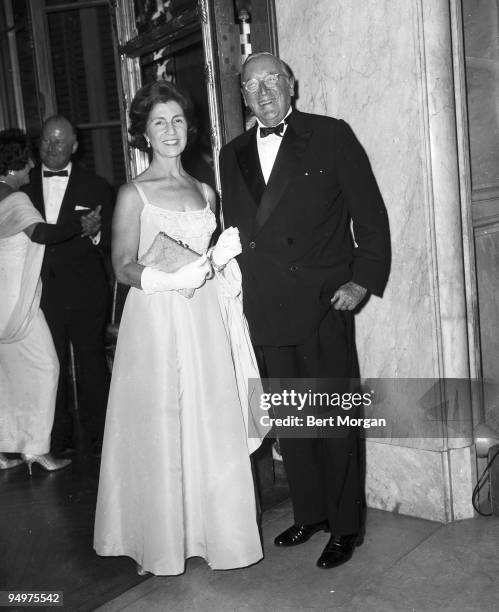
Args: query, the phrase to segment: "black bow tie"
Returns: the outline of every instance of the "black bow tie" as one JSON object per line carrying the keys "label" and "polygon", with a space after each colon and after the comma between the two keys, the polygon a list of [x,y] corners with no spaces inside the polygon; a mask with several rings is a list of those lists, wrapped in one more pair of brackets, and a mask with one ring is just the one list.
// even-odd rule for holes
{"label": "black bow tie", "polygon": [[282,122],[276,126],[272,127],[260,127],[260,138],[264,138],[271,134],[274,134],[278,136],[282,137],[284,132],[285,122]]}
{"label": "black bow tie", "polygon": [[68,171],[66,170],[62,170],[60,171],[43,171],[43,177],[45,178],[56,177],[54,176],[63,177],[67,177],[68,175]]}

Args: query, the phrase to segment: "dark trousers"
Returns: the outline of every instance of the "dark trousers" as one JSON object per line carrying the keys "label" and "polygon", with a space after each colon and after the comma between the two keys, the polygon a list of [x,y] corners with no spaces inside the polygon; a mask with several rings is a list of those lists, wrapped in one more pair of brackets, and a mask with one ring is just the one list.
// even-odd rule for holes
{"label": "dark trousers", "polygon": [[44,313],[53,338],[60,365],[60,374],[53,429],[51,439],[51,449],[55,451],[60,450],[66,446],[72,445],[73,423],[68,407],[68,391],[67,376],[69,361],[69,340],[73,345],[77,370],[78,395],[79,399],[79,412],[86,435],[90,442],[102,442],[110,379],[110,375],[105,353],[104,336],[106,317],[105,309],[91,312],[59,307],[57,308],[45,308]]}
{"label": "dark trousers", "polygon": [[[279,441],[289,486],[294,513],[294,519],[297,524],[309,524],[327,520],[331,531],[337,535],[360,533],[363,529],[364,497],[362,477],[363,471],[358,432],[351,427],[346,437],[310,437],[298,438],[280,437]],[[348,379],[358,379],[359,373],[354,341],[353,316],[349,313],[331,309],[321,323],[319,327],[304,343],[294,346],[256,346],[255,350],[263,378],[329,378],[342,379],[343,383]]]}

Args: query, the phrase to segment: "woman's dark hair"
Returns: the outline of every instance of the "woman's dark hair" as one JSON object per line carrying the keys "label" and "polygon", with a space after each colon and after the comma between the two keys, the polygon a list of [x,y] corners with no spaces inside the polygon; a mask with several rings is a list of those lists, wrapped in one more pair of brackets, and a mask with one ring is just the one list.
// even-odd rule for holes
{"label": "woman's dark hair", "polygon": [[150,83],[139,89],[132,101],[129,114],[130,122],[129,132],[131,136],[131,145],[143,151],[148,151],[148,145],[144,136],[148,119],[151,111],[156,104],[173,101],[177,102],[183,111],[188,124],[187,139],[188,145],[192,142],[197,132],[194,120],[194,110],[193,105],[189,97],[170,82],[163,80],[158,80]]}
{"label": "woman's dark hair", "polygon": [[8,129],[0,132],[0,176],[4,176],[10,171],[20,170],[25,168],[32,156],[32,152],[31,145],[25,133],[19,129]]}

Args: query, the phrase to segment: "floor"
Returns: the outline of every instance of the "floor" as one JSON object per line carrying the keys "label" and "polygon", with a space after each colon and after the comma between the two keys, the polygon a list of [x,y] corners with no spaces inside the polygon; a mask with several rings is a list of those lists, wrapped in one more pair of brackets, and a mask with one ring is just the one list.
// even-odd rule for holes
{"label": "floor", "polygon": [[[308,543],[292,549],[279,549],[272,545],[273,537],[292,522],[289,500],[282,501],[282,489],[274,499],[264,499],[263,529],[265,545],[265,559],[250,568],[230,571],[211,571],[202,559],[189,559],[183,576],[141,578],[136,574],[134,562],[127,558],[98,558],[92,550],[93,515],[98,474],[98,460],[79,457],[70,468],[51,475],[38,469],[30,480],[22,467],[0,474],[0,590],[53,589],[64,591],[64,607],[54,608],[74,612],[160,611],[177,612],[265,612],[269,611],[408,612],[490,612],[499,610],[499,517],[479,518],[446,525],[372,509],[368,511],[366,540],[348,564],[332,570],[320,570],[314,565],[328,537],[318,532]],[[27,608],[1,606],[1,610],[23,610]]]}
{"label": "floor", "polygon": [[317,534],[307,543],[293,549],[279,549],[272,545],[273,536],[290,524],[292,518],[290,504],[286,501],[267,512],[264,520],[265,560],[247,569],[219,572],[211,571],[201,559],[193,559],[188,562],[185,574],[179,577],[152,577],[100,608],[98,612],[153,612],[157,611],[248,612],[334,611],[339,612],[497,612],[499,608],[499,518],[479,518],[446,525],[376,510],[368,511],[366,541],[348,564],[332,570],[320,570],[314,565],[328,537],[324,533]]}
{"label": "floor", "polygon": [[[13,590],[63,591],[64,607],[42,608],[49,610],[69,610],[73,612],[89,612],[142,581],[135,571],[135,564],[127,558],[104,559],[97,557],[92,548],[93,521],[98,477],[99,461],[90,457],[76,457],[71,466],[58,472],[48,473],[33,465],[33,477],[29,477],[24,466],[0,472],[0,591]],[[5,608],[0,606],[0,610],[26,610],[30,608],[13,607]]]}

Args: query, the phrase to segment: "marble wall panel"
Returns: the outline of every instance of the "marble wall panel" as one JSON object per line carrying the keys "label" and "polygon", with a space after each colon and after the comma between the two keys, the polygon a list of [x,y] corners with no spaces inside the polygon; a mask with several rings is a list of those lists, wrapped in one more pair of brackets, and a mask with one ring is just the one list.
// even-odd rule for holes
{"label": "marble wall panel", "polygon": [[383,299],[372,297],[356,321],[359,355],[363,377],[432,377],[437,375],[435,316],[431,274],[431,247],[428,229],[428,212],[425,208],[424,147],[419,103],[418,46],[414,32],[415,10],[410,2],[398,3],[365,1],[354,8],[349,0],[306,2],[306,12],[300,0],[276,0],[280,55],[291,65],[299,84],[297,106],[301,110],[341,117],[350,123],[368,154],[388,209],[392,236],[393,261],[389,283]]}
{"label": "marble wall panel", "polygon": [[465,25],[465,45],[470,136],[472,180],[473,189],[478,189],[493,185],[499,185],[499,36],[498,5],[496,0],[463,0],[463,17]]}
{"label": "marble wall panel", "polygon": [[499,312],[499,222],[476,230],[475,235],[479,304],[481,327],[481,347],[483,364],[485,411],[485,422],[499,432],[499,361],[497,357],[499,353],[499,335],[497,327]]}
{"label": "marble wall panel", "polygon": [[[402,446],[388,445],[369,441],[366,445],[366,459],[368,466],[366,481],[367,506],[393,512],[444,522],[473,517],[473,512],[470,501],[470,494],[472,483],[470,478],[472,457],[469,447],[441,453],[430,450],[415,449]],[[453,482],[462,483],[459,487],[450,487],[451,477]]]}

